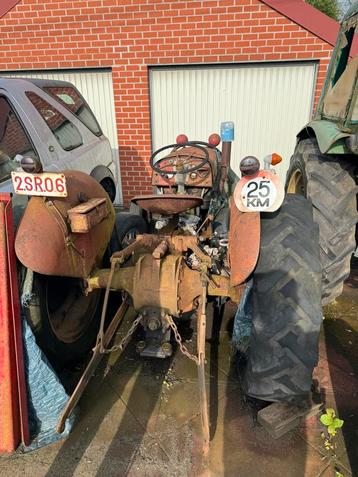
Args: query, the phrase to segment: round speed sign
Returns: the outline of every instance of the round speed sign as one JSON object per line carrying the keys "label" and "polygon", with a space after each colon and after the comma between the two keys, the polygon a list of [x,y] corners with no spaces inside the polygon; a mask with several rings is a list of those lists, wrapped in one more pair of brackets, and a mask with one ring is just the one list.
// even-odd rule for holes
{"label": "round speed sign", "polygon": [[278,209],[282,203],[284,195],[283,187],[276,175],[269,171],[263,170],[259,170],[256,174],[243,177],[236,186],[234,193],[234,201],[239,210],[245,212],[250,212],[274,211]]}

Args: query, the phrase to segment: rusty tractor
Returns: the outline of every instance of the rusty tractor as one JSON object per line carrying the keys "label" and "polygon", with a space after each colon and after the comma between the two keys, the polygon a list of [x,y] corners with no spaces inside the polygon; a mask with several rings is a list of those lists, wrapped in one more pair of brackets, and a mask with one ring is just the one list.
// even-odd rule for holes
{"label": "rusty tractor", "polygon": [[[209,445],[209,424],[204,372],[207,300],[217,300],[222,307],[229,300],[242,307],[245,295],[251,319],[246,354],[247,363],[241,377],[244,391],[251,397],[267,401],[300,401],[306,399],[311,389],[312,375],[318,356],[318,338],[322,317],[320,301],[321,282],[317,227],[313,221],[311,206],[304,197],[293,195],[284,196],[283,188],[272,168],[281,158],[275,154],[268,155],[261,170],[259,160],[249,155],[240,162],[241,180],[230,168],[230,157],[233,132],[232,123],[224,123],[221,132],[222,148],[219,134],[210,135],[208,142],[191,141],[184,135],[178,136],[176,143],[161,148],[151,156],[152,181],[156,194],[133,197],[134,213],[115,214],[107,194],[94,179],[81,172],[64,171],[62,175],[66,191],[60,197],[43,193],[31,198],[17,231],[15,246],[17,256],[23,266],[23,286],[32,291],[32,300],[28,303],[27,316],[43,349],[56,366],[75,359],[96,341],[92,356],[58,423],[58,432],[63,431],[65,421],[77,403],[95,368],[104,354],[123,348],[137,327],[143,328],[146,337],[136,344],[141,357],[166,358],[172,354],[174,345],[197,364],[205,453]],[[178,323],[189,318],[195,323],[197,332],[197,353],[190,352],[180,334]],[[131,310],[132,323],[121,343],[111,343],[116,329]],[[110,291],[122,291],[117,295],[120,306],[109,324],[106,318]],[[105,252],[110,251],[109,267],[103,266]],[[47,173],[37,173],[42,179]],[[105,290],[102,304],[101,289]]]}

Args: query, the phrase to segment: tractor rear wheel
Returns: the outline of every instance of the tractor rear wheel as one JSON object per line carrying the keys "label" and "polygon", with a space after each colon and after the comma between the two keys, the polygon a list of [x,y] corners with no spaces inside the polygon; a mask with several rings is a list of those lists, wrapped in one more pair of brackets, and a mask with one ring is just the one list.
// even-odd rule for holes
{"label": "tractor rear wheel", "polygon": [[288,193],[300,194],[312,201],[314,221],[319,225],[320,257],[323,271],[322,282],[322,304],[325,305],[331,302],[342,293],[344,281],[348,278],[350,271],[350,260],[356,246],[355,231],[356,231],[357,213],[356,184],[349,161],[341,157],[324,155],[320,151],[316,139],[309,138],[299,142],[291,161],[289,170],[287,174],[286,189]]}
{"label": "tractor rear wheel", "polygon": [[[34,273],[30,300],[26,309],[28,321],[34,333],[37,342],[55,369],[59,372],[62,368],[75,364],[85,357],[94,344],[99,328],[103,294],[101,290],[94,290],[86,296],[82,287],[82,280],[75,278],[47,276]],[[135,239],[137,234],[146,232],[147,226],[143,218],[136,215],[125,213],[118,213],[116,217],[116,225],[108,250],[109,255],[114,252],[124,248]],[[23,269],[26,274],[33,272]]]}
{"label": "tractor rear wheel", "polygon": [[46,355],[53,367],[58,371],[67,366],[74,365],[86,356],[93,345],[98,332],[102,300],[101,290],[97,290],[85,296],[80,279],[52,276],[45,276],[34,273],[33,278],[31,298],[28,305],[25,309],[27,320],[31,327],[38,344]]}
{"label": "tractor rear wheel", "polygon": [[113,253],[126,247],[132,243],[135,239],[138,234],[142,234],[147,232],[148,228],[146,221],[139,215],[132,213],[124,212],[116,214],[115,222],[115,226],[109,246],[111,253]]}
{"label": "tractor rear wheel", "polygon": [[321,297],[321,267],[319,258],[318,227],[313,221],[312,206],[305,198],[297,195],[287,195],[282,206],[276,213],[261,213],[261,241],[259,258],[253,277],[253,287],[250,298],[250,306],[252,314],[252,330],[245,369],[242,382],[246,394],[252,397],[268,401],[300,401],[306,397],[310,391],[312,383],[312,372],[318,361],[318,340],[322,320]]}

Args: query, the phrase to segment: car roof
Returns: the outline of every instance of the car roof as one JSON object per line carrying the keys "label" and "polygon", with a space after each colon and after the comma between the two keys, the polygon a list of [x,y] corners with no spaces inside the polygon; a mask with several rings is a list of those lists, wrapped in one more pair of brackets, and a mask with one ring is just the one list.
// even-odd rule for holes
{"label": "car roof", "polygon": [[49,87],[68,86],[73,87],[73,85],[69,82],[58,80],[45,79],[33,78],[10,77],[6,76],[0,76],[0,88],[3,88],[9,90],[23,86],[27,83],[31,83],[40,88]]}

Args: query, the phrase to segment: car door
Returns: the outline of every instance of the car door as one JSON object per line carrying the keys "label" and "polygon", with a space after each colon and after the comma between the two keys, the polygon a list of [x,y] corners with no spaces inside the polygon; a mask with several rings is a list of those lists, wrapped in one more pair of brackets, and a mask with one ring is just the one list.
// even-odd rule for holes
{"label": "car door", "polygon": [[[20,168],[20,162],[23,157],[31,157],[39,159],[39,154],[36,147],[13,104],[4,90],[0,90],[0,192],[13,192],[13,187],[11,179],[11,172]],[[17,224],[27,203],[27,196],[22,196],[14,195],[12,200],[13,206],[15,224]]]}

